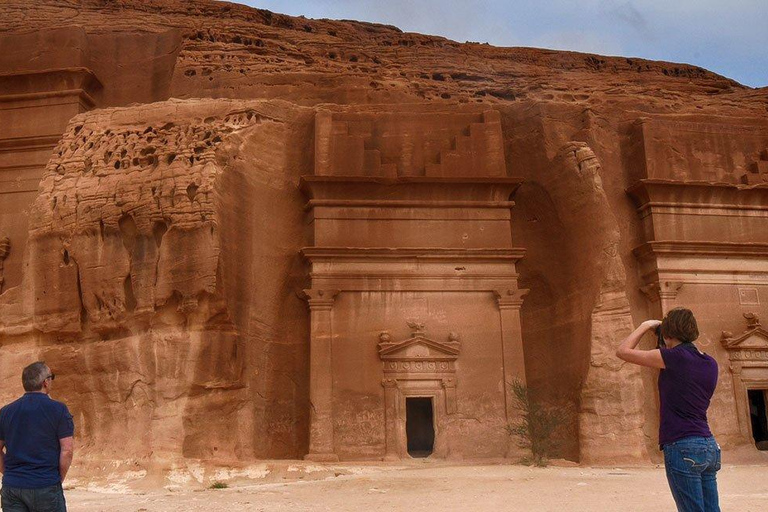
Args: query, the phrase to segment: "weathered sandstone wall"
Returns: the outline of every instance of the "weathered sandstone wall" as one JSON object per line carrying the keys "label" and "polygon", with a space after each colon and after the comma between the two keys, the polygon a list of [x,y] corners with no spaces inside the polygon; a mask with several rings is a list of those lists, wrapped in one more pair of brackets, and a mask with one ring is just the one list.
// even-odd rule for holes
{"label": "weathered sandstone wall", "polygon": [[[567,459],[595,462],[657,458],[655,373],[624,365],[612,356],[615,346],[637,323],[677,305],[689,305],[700,319],[701,345],[719,360],[721,372],[710,423],[726,449],[751,444],[740,396],[748,386],[768,389],[759,334],[746,363],[721,343],[721,332],[745,333],[744,312],[767,316],[766,184],[768,173],[768,91],[751,89],[695,66],[521,48],[506,49],[415,34],[380,25],[295,18],[231,4],[203,1],[37,1],[0,5],[0,157],[0,238],[9,237],[0,283],[0,398],[6,402],[20,392],[18,371],[31,360],[45,359],[57,372],[57,393],[73,410],[84,460],[117,460],[164,466],[184,458],[224,462],[303,456],[307,453],[310,417],[310,314],[299,294],[310,278],[301,249],[316,244],[299,181],[315,170],[315,119],[329,108],[362,108],[417,126],[402,111],[451,115],[499,112],[506,175],[523,181],[512,197],[511,244],[527,251],[517,265],[520,288],[529,290],[520,310],[526,379],[534,395],[571,411],[560,452]],[[335,360],[336,387],[352,394],[338,399],[337,434],[341,456],[357,457],[366,442],[371,456],[382,452],[383,422],[367,397],[383,393],[372,375],[356,392],[356,359]],[[482,368],[496,368],[500,359],[477,352],[462,367],[477,390],[458,396],[468,414],[448,428],[457,454],[473,456],[466,440],[476,414],[488,416],[487,443],[475,456],[492,456],[504,428],[494,381]],[[424,310],[463,320],[467,332],[482,332],[485,313],[472,308],[493,299],[478,295],[469,306],[447,293],[443,302]],[[419,309],[407,294],[390,299],[393,310]],[[375,358],[378,332],[370,332],[361,354]],[[353,351],[360,338],[343,333],[334,343]],[[337,300],[342,310],[368,307],[343,294]],[[342,319],[349,333],[359,329],[354,315]],[[379,310],[357,316],[376,324]],[[446,320],[438,329],[444,338],[452,328]]]}

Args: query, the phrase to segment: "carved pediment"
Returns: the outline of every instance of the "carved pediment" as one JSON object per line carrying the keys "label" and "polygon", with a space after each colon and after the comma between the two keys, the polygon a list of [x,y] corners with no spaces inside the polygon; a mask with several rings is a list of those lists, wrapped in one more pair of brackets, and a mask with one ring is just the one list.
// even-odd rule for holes
{"label": "carved pediment", "polygon": [[388,331],[380,333],[379,352],[385,372],[406,373],[442,373],[455,371],[454,363],[458,357],[460,349],[460,342],[457,334],[451,333],[447,341],[440,341],[429,338],[424,331],[424,325],[412,322],[408,322],[413,331],[411,337],[398,341],[393,341]]}
{"label": "carved pediment", "polygon": [[742,334],[735,336],[728,332],[723,332],[721,342],[728,351],[730,360],[757,360],[761,361],[768,360],[768,331],[763,328],[760,324],[759,318],[754,313],[745,313],[744,316],[748,324],[748,328]]}
{"label": "carved pediment", "polygon": [[421,334],[417,334],[407,339],[395,342],[389,341],[381,341],[379,344],[379,354],[382,360],[408,360],[412,361],[447,360],[454,360],[458,357],[460,344],[458,341],[452,341],[442,342],[431,339]]}
{"label": "carved pediment", "polygon": [[727,336],[731,333],[723,333],[723,337],[721,341],[723,345],[726,349],[753,349],[768,350],[768,332],[760,326],[758,326],[744,332],[740,335],[732,337]]}

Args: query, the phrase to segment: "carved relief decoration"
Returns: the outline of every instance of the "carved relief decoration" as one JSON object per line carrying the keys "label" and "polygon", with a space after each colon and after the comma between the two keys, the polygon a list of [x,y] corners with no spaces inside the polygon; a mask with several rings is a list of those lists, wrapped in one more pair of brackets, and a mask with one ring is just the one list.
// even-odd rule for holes
{"label": "carved relief decoration", "polygon": [[748,390],[763,389],[768,389],[768,332],[762,327],[758,316],[753,313],[743,313],[747,323],[747,328],[742,334],[734,336],[731,332],[723,332],[721,342],[728,353],[733,381],[734,396],[738,413],[738,419],[741,434],[748,440],[752,440],[749,406],[747,396]]}
{"label": "carved relief decoration", "polygon": [[455,362],[458,357],[460,349],[459,335],[451,332],[447,341],[438,341],[428,338],[424,329],[424,324],[409,322],[412,332],[411,337],[400,341],[392,341],[390,333],[386,331],[379,333],[379,355],[382,361],[384,372],[388,374],[393,373],[413,374],[432,373],[455,373]]}
{"label": "carved relief decoration", "polygon": [[744,313],[744,316],[747,321],[747,330],[735,337],[732,333],[724,331],[721,342],[728,351],[729,357],[731,361],[768,361],[768,332],[761,326],[759,318],[755,313]]}
{"label": "carved relief decoration", "polygon": [[394,342],[388,330],[379,334],[379,356],[382,362],[384,374],[382,381],[385,397],[385,422],[386,450],[385,459],[392,460],[408,457],[405,428],[406,397],[412,396],[425,397],[433,397],[436,431],[434,454],[440,457],[445,456],[446,447],[441,428],[445,415],[452,415],[458,411],[457,396],[456,361],[459,355],[461,343],[458,333],[451,332],[446,341],[440,341],[429,338],[426,334],[425,324],[410,320],[408,324],[412,332],[409,338]]}

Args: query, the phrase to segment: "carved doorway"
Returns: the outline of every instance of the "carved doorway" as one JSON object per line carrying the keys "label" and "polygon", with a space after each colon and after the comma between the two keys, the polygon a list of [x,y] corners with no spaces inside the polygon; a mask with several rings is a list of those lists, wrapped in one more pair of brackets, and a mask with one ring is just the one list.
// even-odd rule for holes
{"label": "carved doorway", "polygon": [[384,378],[385,418],[386,460],[395,460],[399,458],[436,456],[445,457],[447,450],[446,438],[443,434],[447,415],[456,414],[456,362],[460,349],[459,335],[451,332],[447,341],[437,341],[426,336],[423,324],[408,322],[413,331],[410,338],[394,342],[387,331],[380,333],[379,352],[383,367]]}
{"label": "carved doorway", "polygon": [[406,427],[407,449],[409,455],[414,458],[425,458],[432,454],[434,449],[435,436],[434,413],[433,401],[432,397],[406,397]]}
{"label": "carved doorway", "polygon": [[747,323],[747,330],[736,336],[728,332],[723,332],[722,344],[728,352],[740,430],[745,440],[753,441],[759,450],[768,449],[768,379],[768,332],[761,326],[759,318],[753,313],[744,313]]}
{"label": "carved doorway", "polygon": [[752,435],[756,446],[759,450],[768,450],[768,390],[764,389],[748,389],[748,398],[752,431]]}

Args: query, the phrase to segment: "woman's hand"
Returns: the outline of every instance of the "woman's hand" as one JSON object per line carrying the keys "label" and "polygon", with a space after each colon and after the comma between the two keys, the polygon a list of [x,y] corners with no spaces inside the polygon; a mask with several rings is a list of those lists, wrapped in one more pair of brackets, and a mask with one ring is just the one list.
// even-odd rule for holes
{"label": "woman's hand", "polygon": [[658,349],[650,350],[640,350],[636,349],[641,339],[646,333],[655,329],[662,323],[658,320],[647,320],[642,323],[621,343],[616,352],[616,356],[625,361],[643,366],[655,368],[665,368],[661,353]]}
{"label": "woman's hand", "polygon": [[655,330],[658,326],[660,326],[662,322],[660,320],[650,319],[652,320],[647,320],[642,323],[641,326],[644,326],[646,331],[651,331]]}

